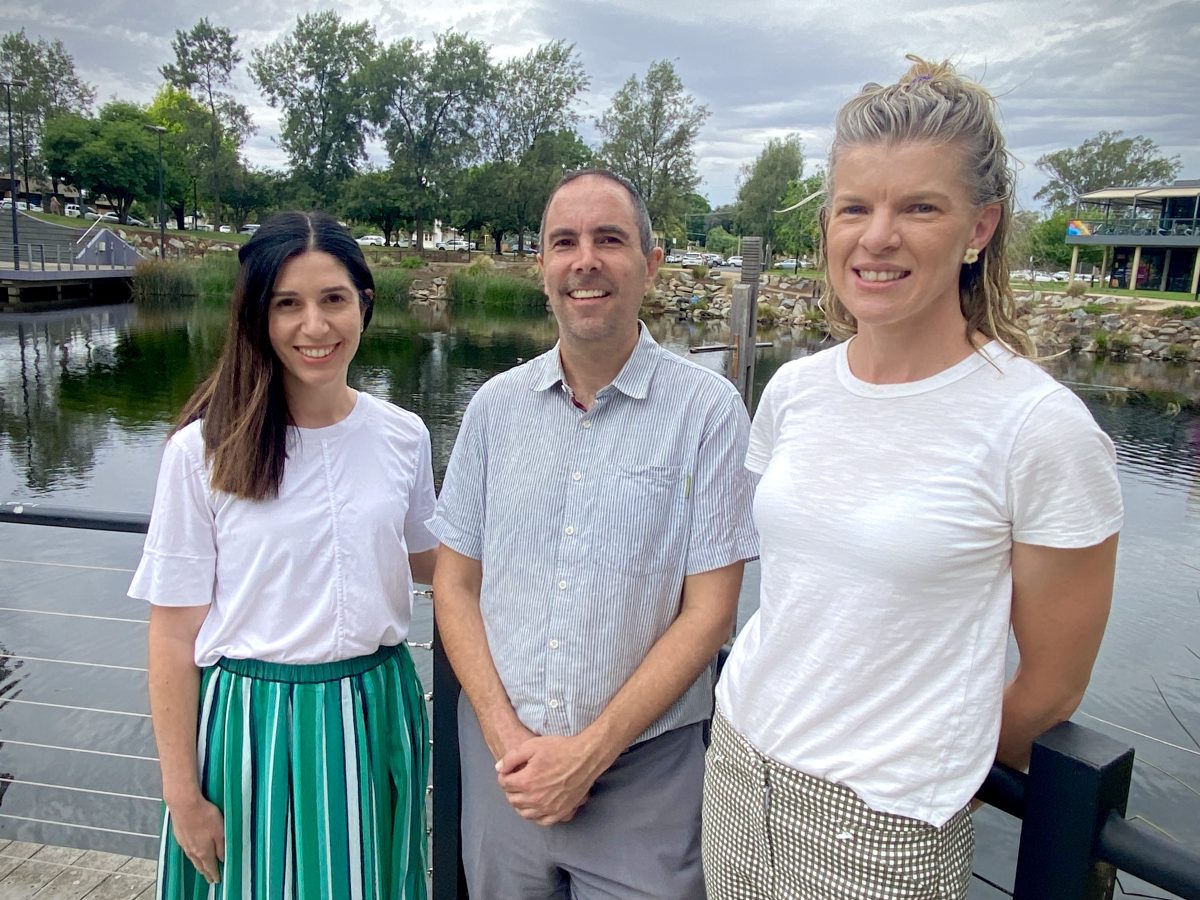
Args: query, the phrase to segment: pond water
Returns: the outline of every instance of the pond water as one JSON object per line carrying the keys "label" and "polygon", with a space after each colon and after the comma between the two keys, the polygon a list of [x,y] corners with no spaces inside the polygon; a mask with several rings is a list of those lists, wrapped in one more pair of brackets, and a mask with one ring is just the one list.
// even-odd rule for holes
{"label": "pond water", "polygon": [[[123,595],[140,552],[140,537],[0,524],[0,575],[6,588],[0,598],[0,650],[14,656],[0,662],[0,837],[152,855],[159,810],[159,784],[144,687],[146,608]],[[1076,719],[1138,750],[1131,810],[1193,848],[1200,844],[1200,748],[1189,734],[1200,736],[1200,415],[1133,401],[1124,388],[1200,395],[1200,369],[1159,364],[1113,364],[1078,356],[1050,360],[1047,368],[1076,388],[1116,444],[1128,517],[1121,541],[1114,611],[1091,687]],[[0,499],[143,513],[150,509],[161,443],[177,410],[214,359],[224,335],[225,312],[205,305],[157,312],[126,305],[56,313],[0,316]],[[466,403],[485,379],[551,347],[556,335],[553,320],[543,313],[436,312],[378,309],[350,374],[358,387],[419,413],[430,428],[439,483]],[[1017,823],[987,809],[978,815],[977,873],[1010,888]],[[657,340],[677,353],[729,339],[724,325],[658,319],[649,324]],[[785,361],[821,347],[819,334],[761,332],[773,347],[759,351],[756,389]],[[739,618],[743,623],[756,606],[757,570],[749,566]],[[431,621],[428,601],[418,601],[413,639],[427,640]],[[703,365],[722,370],[726,353],[693,355]],[[1002,894],[977,880],[971,897],[996,897]],[[428,654],[416,651],[418,666],[428,675]]]}

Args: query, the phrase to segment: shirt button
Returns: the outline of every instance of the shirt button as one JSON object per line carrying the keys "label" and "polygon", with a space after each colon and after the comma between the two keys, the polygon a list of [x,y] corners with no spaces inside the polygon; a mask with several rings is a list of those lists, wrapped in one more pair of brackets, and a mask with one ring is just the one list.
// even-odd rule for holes
{"label": "shirt button", "polygon": [[573,472],[571,476],[574,481],[578,481],[581,480],[581,472],[577,471]]}
{"label": "shirt button", "polygon": [[581,426],[586,429],[591,428],[592,426],[592,421],[589,419],[585,419],[581,421]]}
{"label": "shirt button", "polygon": [[560,642],[556,639],[551,639],[549,642],[549,649],[555,650],[559,648]]}
{"label": "shirt button", "polygon": [[564,580],[560,580],[557,586],[560,591],[565,590],[567,586],[567,582]]}
{"label": "shirt button", "polygon": [[575,532],[574,526],[568,525],[564,530],[565,534],[569,536],[573,535]]}
{"label": "shirt button", "polygon": [[548,706],[552,709],[557,709],[559,705],[559,700],[551,698],[548,702]]}

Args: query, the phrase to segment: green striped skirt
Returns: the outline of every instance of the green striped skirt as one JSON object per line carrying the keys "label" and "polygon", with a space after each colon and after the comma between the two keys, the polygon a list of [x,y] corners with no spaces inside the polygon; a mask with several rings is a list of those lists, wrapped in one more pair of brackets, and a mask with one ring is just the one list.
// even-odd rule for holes
{"label": "green striped skirt", "polygon": [[328,664],[298,665],[224,659],[202,672],[198,740],[201,791],[224,815],[226,854],[219,883],[211,888],[174,840],[170,813],[166,814],[161,836],[157,900],[373,900],[423,900],[425,896],[425,791],[429,764],[426,713],[421,686],[406,646],[384,647],[368,656]]}

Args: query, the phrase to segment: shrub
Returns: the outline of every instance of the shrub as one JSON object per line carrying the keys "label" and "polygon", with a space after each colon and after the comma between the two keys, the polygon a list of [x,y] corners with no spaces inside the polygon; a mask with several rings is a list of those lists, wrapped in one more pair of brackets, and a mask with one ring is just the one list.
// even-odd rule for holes
{"label": "shrub", "polygon": [[1167,348],[1166,357],[1169,362],[1179,364],[1185,363],[1189,360],[1191,353],[1191,348],[1188,344],[1174,343]]}
{"label": "shrub", "polygon": [[398,266],[403,269],[416,269],[423,268],[425,264],[424,260],[418,256],[406,256],[401,259]]}
{"label": "shrub", "polygon": [[508,275],[474,275],[463,272],[451,275],[449,279],[449,296],[457,302],[481,304],[489,308],[515,308],[544,306],[546,299],[540,286],[532,280]]}
{"label": "shrub", "polygon": [[239,266],[237,254],[224,252],[207,254],[195,264],[195,278],[198,291],[204,300],[226,302],[231,298],[236,283]]}
{"label": "shrub", "polygon": [[1083,296],[1088,292],[1089,284],[1079,281],[1073,281],[1065,290],[1066,295],[1073,298],[1078,298]]}
{"label": "shrub", "polygon": [[485,255],[479,255],[466,267],[465,271],[468,275],[477,276],[488,274],[494,269],[494,262],[491,256]]}
{"label": "shrub", "polygon": [[375,300],[377,304],[407,302],[411,285],[416,277],[409,271],[396,268],[372,269],[375,285]]}
{"label": "shrub", "polygon": [[703,279],[708,273],[708,267],[701,265],[691,267],[690,274],[697,280]]}
{"label": "shrub", "polygon": [[1200,317],[1200,304],[1182,304],[1169,307],[1160,311],[1159,315],[1164,318],[1173,318],[1188,319]]}
{"label": "shrub", "polygon": [[192,301],[198,292],[193,265],[187,262],[155,259],[143,259],[134,266],[132,281],[132,293],[134,301],[140,304],[160,306]]}
{"label": "shrub", "polygon": [[1090,315],[1100,315],[1110,311],[1109,307],[1103,304],[1095,303],[1087,303],[1080,307],[1084,312]]}
{"label": "shrub", "polygon": [[1123,333],[1117,332],[1110,337],[1108,343],[1108,351],[1112,358],[1116,360],[1121,360],[1126,358],[1133,346],[1129,336]]}

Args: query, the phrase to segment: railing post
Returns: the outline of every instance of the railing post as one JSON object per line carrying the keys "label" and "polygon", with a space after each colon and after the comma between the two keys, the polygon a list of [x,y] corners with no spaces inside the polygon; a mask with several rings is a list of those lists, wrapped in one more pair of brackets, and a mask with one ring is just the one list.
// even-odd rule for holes
{"label": "railing post", "polygon": [[468,894],[461,859],[461,793],[457,711],[461,687],[445,653],[435,619],[432,642],[433,663],[432,678],[433,682],[432,737],[434,756],[432,775],[433,788],[430,857],[432,869],[432,900],[467,900]]}
{"label": "railing post", "polygon": [[1116,871],[1113,866],[1095,858],[1096,837],[1111,811],[1125,813],[1133,767],[1134,751],[1099,733],[1065,722],[1045,733],[1034,743],[1026,786],[1026,808],[1020,840],[1013,900],[1105,900],[1113,895]]}

